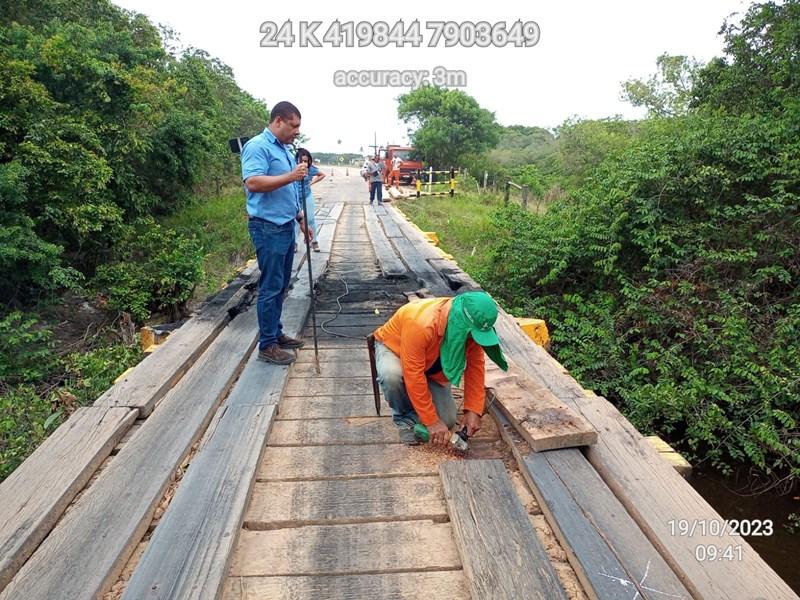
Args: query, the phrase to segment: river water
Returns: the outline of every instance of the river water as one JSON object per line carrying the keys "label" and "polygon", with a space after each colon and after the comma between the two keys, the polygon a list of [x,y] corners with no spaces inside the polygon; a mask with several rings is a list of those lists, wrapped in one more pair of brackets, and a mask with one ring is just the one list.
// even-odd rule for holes
{"label": "river water", "polygon": [[800,532],[792,534],[784,528],[788,515],[792,513],[800,514],[800,491],[781,496],[772,492],[759,495],[751,495],[741,482],[724,478],[716,472],[695,468],[689,482],[724,519],[747,520],[757,520],[772,519],[774,532],[769,536],[750,536],[745,539],[794,591],[800,594]]}

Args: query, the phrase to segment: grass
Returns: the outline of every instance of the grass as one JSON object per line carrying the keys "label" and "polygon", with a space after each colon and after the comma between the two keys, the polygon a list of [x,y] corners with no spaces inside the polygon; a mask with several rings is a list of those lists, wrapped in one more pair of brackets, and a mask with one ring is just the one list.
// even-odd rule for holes
{"label": "grass", "polygon": [[204,263],[205,278],[198,284],[194,297],[199,300],[219,290],[222,285],[234,277],[238,269],[250,258],[254,256],[254,251],[248,234],[244,195],[241,188],[225,189],[218,197],[199,199],[177,212],[159,221],[163,226],[173,228],[184,234],[196,236],[202,244],[205,252]]}
{"label": "grass", "polygon": [[451,253],[463,270],[475,278],[480,284],[480,274],[488,262],[488,251],[496,234],[491,222],[492,215],[502,204],[502,197],[485,194],[469,193],[459,193],[452,197],[444,196],[421,197],[403,200],[398,206],[406,215],[424,231],[435,231],[440,240],[440,247],[446,252]]}

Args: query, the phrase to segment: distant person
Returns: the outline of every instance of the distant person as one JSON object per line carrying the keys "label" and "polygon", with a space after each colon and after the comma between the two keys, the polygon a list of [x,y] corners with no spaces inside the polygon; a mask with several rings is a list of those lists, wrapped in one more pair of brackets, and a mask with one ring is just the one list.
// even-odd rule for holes
{"label": "distant person", "polygon": [[363,164],[360,172],[363,179],[367,182],[369,182],[369,171],[368,169],[371,158],[367,156],[365,156]]}
{"label": "distant person", "polygon": [[[302,193],[305,192],[306,208],[308,212],[306,216],[306,226],[313,234],[311,245],[314,252],[319,252],[320,248],[318,242],[318,230],[315,218],[315,204],[311,188],[311,186],[324,179],[327,176],[319,169],[313,165],[313,158],[310,152],[304,148],[300,148],[296,154],[296,162],[299,164],[304,163],[308,168],[308,173],[303,180],[295,182],[300,200],[300,206],[302,210]],[[301,231],[298,223],[295,228],[297,243],[304,243],[305,239],[300,237]]]}
{"label": "distant person", "polygon": [[389,185],[398,185],[400,182],[400,168],[403,163],[403,161],[401,157],[396,154],[392,160],[392,167]]}
{"label": "distant person", "polygon": [[256,251],[260,275],[258,285],[257,310],[259,329],[259,359],[272,363],[285,365],[294,362],[296,355],[285,350],[301,348],[304,343],[283,333],[281,318],[283,300],[290,284],[295,244],[295,222],[299,223],[301,231],[313,237],[313,231],[306,228],[295,183],[308,175],[307,163],[297,164],[286,146],[294,141],[299,134],[301,116],[297,107],[285,100],[275,105],[270,113],[270,122],[262,133],[250,139],[243,148],[241,153],[242,175],[247,198],[248,230]]}
{"label": "distant person", "polygon": [[370,186],[370,205],[372,205],[376,197],[379,206],[382,201],[383,173],[384,167],[378,156],[376,154],[369,162],[367,168],[369,176]]}

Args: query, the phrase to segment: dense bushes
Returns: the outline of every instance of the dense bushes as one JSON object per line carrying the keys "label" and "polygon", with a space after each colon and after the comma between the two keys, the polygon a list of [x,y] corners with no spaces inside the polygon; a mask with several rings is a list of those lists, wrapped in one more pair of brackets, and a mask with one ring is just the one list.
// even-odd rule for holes
{"label": "dense bushes", "polygon": [[[175,42],[170,33],[151,24],[145,17],[122,10],[107,0],[25,0],[0,3],[0,481],[77,406],[93,402],[118,374],[141,357],[126,329],[123,345],[117,332],[104,330],[67,351],[63,345],[77,340],[56,339],[47,324],[48,313],[57,312],[61,294],[66,288],[116,311],[128,312],[139,323],[158,310],[176,318],[203,276],[203,261],[207,251],[192,233],[181,233],[155,224],[211,190],[219,191],[227,181],[238,182],[238,158],[228,150],[227,139],[260,131],[269,117],[265,106],[237,86],[230,68],[198,49],[164,50]],[[90,325],[103,327],[101,316]]]}
{"label": "dense bushes", "polygon": [[538,164],[540,173],[562,182],[571,194],[552,203],[541,218],[512,205],[495,213],[490,259],[476,275],[484,285],[518,313],[546,317],[552,328],[553,351],[583,384],[611,398],[642,431],[662,433],[691,452],[695,461],[706,461],[725,470],[741,464],[750,465],[776,479],[798,483],[800,463],[800,165],[800,1],[753,5],[739,22],[725,23],[726,55],[694,73],[691,106],[681,117],[655,118],[628,124],[616,121],[569,124],[559,132],[555,152]]}
{"label": "dense bushes", "polygon": [[[43,292],[82,284],[111,256],[120,254],[116,243],[133,235],[129,224],[147,216],[169,214],[184,204],[198,188],[235,176],[239,164],[226,145],[229,138],[260,131],[268,117],[264,106],[237,87],[230,68],[192,47],[175,57],[165,51],[159,30],[144,17],[123,11],[106,0],[52,0],[38,3],[11,3],[0,8],[0,221],[0,305],[28,305]],[[192,248],[191,242],[178,242],[178,246]],[[99,277],[95,285],[109,280]],[[175,296],[172,305],[183,301]]]}
{"label": "dense bushes", "polygon": [[785,121],[767,117],[696,114],[685,117],[649,122],[647,133],[618,159],[607,161],[572,199],[558,202],[541,218],[511,207],[497,214],[495,226],[509,235],[499,237],[484,277],[491,290],[524,314],[540,314],[552,323],[554,351],[582,382],[615,400],[642,430],[672,433],[718,466],[747,460],[764,469],[792,469],[800,475],[800,440],[796,434],[800,413],[800,292],[800,194],[800,144],[794,130]]}

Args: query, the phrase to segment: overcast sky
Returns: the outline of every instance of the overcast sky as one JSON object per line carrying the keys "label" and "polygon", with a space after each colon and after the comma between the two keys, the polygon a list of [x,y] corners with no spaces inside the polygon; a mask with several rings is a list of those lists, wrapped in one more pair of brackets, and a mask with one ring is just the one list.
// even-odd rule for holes
{"label": "overcast sky", "polygon": [[[468,8],[466,2],[439,2],[415,0],[359,2],[273,2],[237,1],[200,3],[183,0],[113,0],[121,7],[146,14],[153,22],[167,25],[179,33],[181,45],[200,47],[232,67],[239,85],[270,106],[280,100],[292,100],[303,114],[301,131],[311,139],[307,145],[312,152],[366,152],[376,133],[378,144],[406,142],[406,126],[397,120],[396,97],[410,89],[398,87],[335,87],[333,74],[338,70],[432,70],[439,66],[465,72],[467,83],[462,89],[495,114],[500,123],[555,127],[570,117],[602,118],[619,114],[633,119],[644,112],[619,100],[620,83],[632,77],[646,77],[655,71],[655,59],[662,53],[689,55],[703,61],[722,54],[722,38],[717,34],[725,18],[735,12],[744,12],[750,3],[743,0],[630,0],[607,2],[569,0],[542,2],[495,0]],[[541,36],[533,47],[445,47],[442,41],[437,48],[428,47],[434,32],[425,26],[436,20],[461,22],[537,22]],[[335,21],[409,23],[419,19],[423,41],[420,47],[334,47],[321,41],[326,30]],[[295,37],[299,37],[300,22],[323,21],[315,32],[323,47],[300,47],[298,38],[291,47],[262,48],[260,26],[267,20],[281,25],[290,19]]]}

